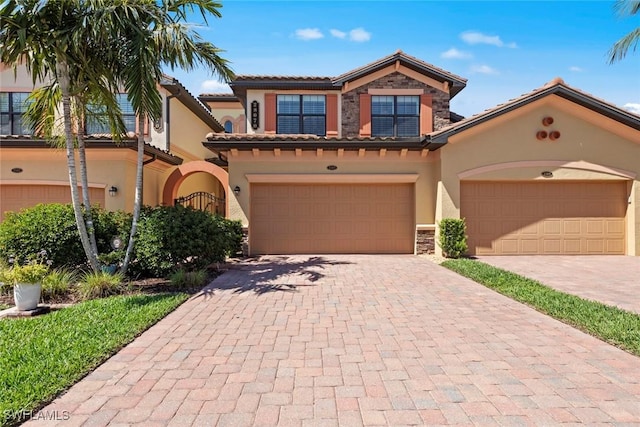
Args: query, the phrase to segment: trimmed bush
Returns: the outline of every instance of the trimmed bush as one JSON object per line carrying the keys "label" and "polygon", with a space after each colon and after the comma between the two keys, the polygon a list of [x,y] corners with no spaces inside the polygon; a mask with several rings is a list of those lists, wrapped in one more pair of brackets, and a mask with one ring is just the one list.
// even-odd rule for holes
{"label": "trimmed bush", "polygon": [[[72,204],[42,204],[13,213],[7,213],[5,220],[0,225],[0,258],[5,260],[11,257],[21,260],[27,259],[34,254],[46,250],[48,258],[53,262],[52,267],[75,267],[86,264],[86,257],[79,238]],[[101,253],[111,251],[110,242],[115,235],[121,235],[130,222],[130,215],[120,212],[108,212],[95,205],[92,210],[98,248]]]}
{"label": "trimmed bush", "polygon": [[131,264],[131,273],[146,277],[164,277],[181,268],[188,271],[206,268],[213,263],[222,262],[229,255],[235,254],[239,248],[242,235],[241,226],[238,221],[231,221],[209,213],[180,206],[165,207],[151,208],[145,207],[141,213],[136,242],[134,260]]}
{"label": "trimmed bush", "polygon": [[438,222],[439,228],[439,239],[438,243],[442,249],[444,256],[451,258],[458,258],[464,255],[468,249],[466,231],[466,224],[464,219],[446,218]]}

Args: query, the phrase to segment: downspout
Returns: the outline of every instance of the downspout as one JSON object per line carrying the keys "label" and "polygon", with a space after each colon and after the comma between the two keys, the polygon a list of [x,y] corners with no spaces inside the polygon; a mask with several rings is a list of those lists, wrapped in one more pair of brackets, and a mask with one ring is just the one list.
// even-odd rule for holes
{"label": "downspout", "polygon": [[170,129],[170,103],[171,99],[179,97],[181,90],[182,89],[178,89],[177,93],[174,96],[173,94],[166,97],[166,151],[170,152],[170,142],[171,138]]}

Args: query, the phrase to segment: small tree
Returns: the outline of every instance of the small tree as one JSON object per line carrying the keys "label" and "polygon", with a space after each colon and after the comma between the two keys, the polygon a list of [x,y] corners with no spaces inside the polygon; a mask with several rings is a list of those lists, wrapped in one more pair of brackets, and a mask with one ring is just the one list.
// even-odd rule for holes
{"label": "small tree", "polygon": [[446,218],[438,222],[439,228],[439,234],[438,243],[442,249],[445,256],[449,258],[458,258],[464,255],[468,248],[467,243],[466,224],[464,219]]}

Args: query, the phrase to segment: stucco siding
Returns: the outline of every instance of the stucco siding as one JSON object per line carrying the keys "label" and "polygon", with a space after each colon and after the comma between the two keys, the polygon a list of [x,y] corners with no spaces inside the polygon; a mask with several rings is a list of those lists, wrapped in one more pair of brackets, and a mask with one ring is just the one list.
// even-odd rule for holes
{"label": "stucco siding", "polygon": [[[368,151],[364,157],[358,157],[358,152],[345,152],[342,158],[338,158],[336,152],[324,152],[320,158],[315,151],[303,151],[301,156],[296,157],[294,152],[282,152],[279,157],[275,157],[273,152],[262,152],[257,159],[250,153],[242,153],[236,157],[230,157],[229,176],[230,189],[238,185],[241,189],[241,193],[237,198],[237,205],[230,203],[230,210],[231,218],[241,220],[245,226],[249,225],[248,219],[250,215],[250,185],[247,174],[314,174],[330,176],[332,174],[367,174],[378,175],[401,174],[417,174],[418,178],[415,184],[416,200],[416,224],[430,224],[434,223],[435,203],[435,193],[438,170],[436,161],[428,158],[421,158],[418,153],[409,153],[406,158],[402,159],[399,152],[387,152],[385,157],[381,157],[378,151]],[[338,170],[332,171],[326,170],[328,165],[336,165]]]}
{"label": "stucco siding", "polygon": [[[640,254],[640,233],[638,207],[640,196],[638,181],[640,174],[640,144],[622,136],[623,132],[613,132],[604,128],[608,119],[599,116],[597,121],[593,122],[578,114],[583,107],[574,106],[576,114],[567,111],[564,101],[556,103],[555,99],[547,99],[520,111],[505,114],[493,123],[479,125],[467,132],[463,132],[449,139],[449,143],[441,149],[442,168],[441,185],[438,195],[438,218],[460,216],[460,180],[628,180],[629,196],[627,215],[627,253],[631,255]],[[554,141],[547,138],[540,140],[535,137],[540,130],[560,132],[560,137]],[[554,117],[552,126],[544,127],[541,120],[545,117]],[[554,174],[552,178],[542,178],[541,171],[548,171]]]}

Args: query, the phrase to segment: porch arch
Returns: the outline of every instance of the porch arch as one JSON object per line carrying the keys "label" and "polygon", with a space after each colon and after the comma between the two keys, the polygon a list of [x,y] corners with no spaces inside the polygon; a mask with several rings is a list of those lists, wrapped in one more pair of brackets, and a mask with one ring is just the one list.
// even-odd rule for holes
{"label": "porch arch", "polygon": [[163,190],[162,202],[164,206],[169,206],[173,205],[174,201],[177,197],[179,187],[186,177],[194,173],[201,172],[209,173],[219,180],[225,192],[225,217],[229,217],[229,183],[228,172],[216,165],[206,161],[192,161],[177,167],[170,175],[165,183]]}

